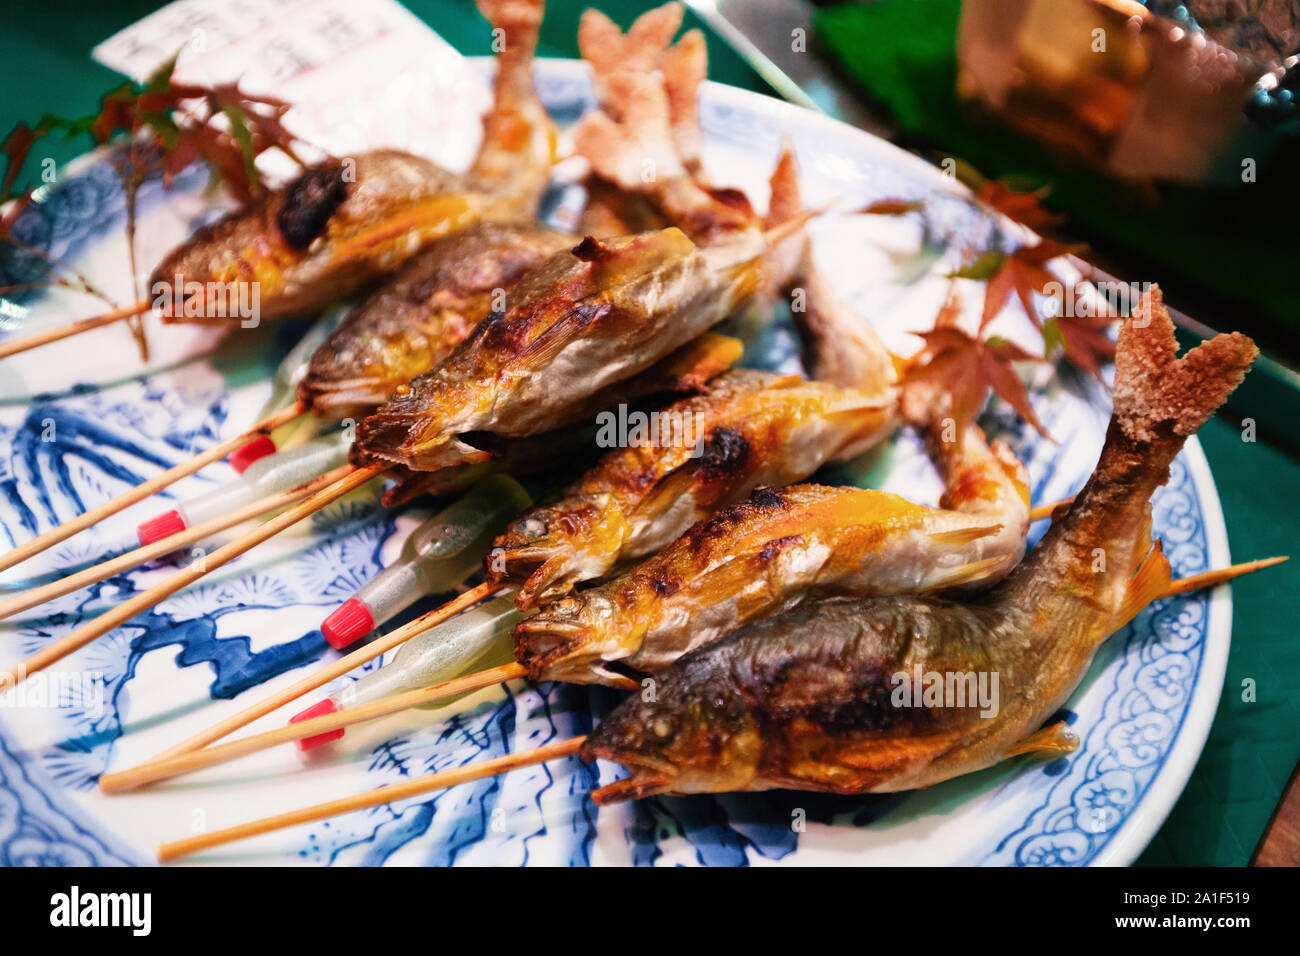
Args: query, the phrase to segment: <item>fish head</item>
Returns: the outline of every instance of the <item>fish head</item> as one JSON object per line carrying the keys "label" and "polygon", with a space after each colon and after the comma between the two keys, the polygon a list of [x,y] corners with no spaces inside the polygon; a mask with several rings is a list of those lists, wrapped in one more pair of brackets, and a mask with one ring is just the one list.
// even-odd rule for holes
{"label": "fish head", "polygon": [[517,601],[521,609],[537,606],[568,592],[575,583],[600,576],[612,566],[631,528],[612,495],[604,493],[570,495],[550,505],[536,508],[512,523],[496,540],[486,559],[488,578],[499,583],[523,581]]}
{"label": "fish head", "polygon": [[717,654],[704,653],[684,657],[669,673],[643,679],[640,689],[602,720],[583,745],[582,755],[585,760],[600,758],[618,762],[632,772],[630,777],[599,789],[592,797],[599,804],[639,798],[662,792],[688,793],[744,790],[758,777],[762,738],[743,695],[737,692],[726,669],[716,667]]}
{"label": "fish head", "polygon": [[449,192],[459,181],[423,158],[393,150],[377,150],[344,160],[331,159],[307,168],[280,190],[263,196],[200,230],[165,257],[150,277],[150,296],[164,321],[205,322],[271,318],[307,313],[355,293],[378,274],[392,270],[423,245],[468,222],[473,211],[465,197]]}

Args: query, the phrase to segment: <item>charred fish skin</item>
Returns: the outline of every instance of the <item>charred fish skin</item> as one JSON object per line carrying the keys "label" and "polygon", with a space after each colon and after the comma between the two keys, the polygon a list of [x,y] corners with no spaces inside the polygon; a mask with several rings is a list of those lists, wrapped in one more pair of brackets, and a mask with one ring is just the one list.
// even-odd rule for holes
{"label": "charred fish skin", "polygon": [[[997,655],[998,641],[1014,628],[994,613],[941,600],[910,597],[893,597],[858,601],[828,600],[800,606],[780,616],[759,621],[688,654],[653,679],[653,694],[634,695],[601,721],[582,749],[584,759],[604,758],[623,764],[644,787],[653,781],[674,793],[798,789],[847,794],[910,789],[927,784],[927,771],[950,749],[975,747],[993,720],[983,716],[976,692],[960,707],[894,706],[899,674],[999,674],[999,696],[1005,698],[1019,664]],[[620,798],[617,784],[601,801]]]}
{"label": "charred fish skin", "polygon": [[819,596],[932,592],[1002,578],[1020,557],[1024,543],[1001,539],[1001,525],[978,516],[913,504],[900,496],[875,490],[805,484],[779,488],[759,488],[744,502],[693,526],[673,544],[620,577],[548,606],[516,628],[516,657],[537,678],[599,683],[611,676],[611,661],[651,674],[662,670],[684,653],[715,640],[747,622],[772,615],[796,603]]}
{"label": "charred fish skin", "polygon": [[416,380],[362,423],[357,438],[366,454],[421,470],[433,470],[475,459],[458,435],[483,430],[508,438],[540,433],[561,423],[572,408],[601,389],[637,374],[717,323],[752,294],[758,280],[757,249],[699,250],[681,231],[671,228],[659,232],[601,242],[588,238],[571,252],[557,254],[524,277],[516,286],[505,312],[492,314],[435,370]]}
{"label": "charred fish skin", "polygon": [[[596,795],[597,802],[666,791],[693,792],[781,787],[851,793],[914,789],[991,766],[1017,753],[1068,746],[1039,729],[1079,685],[1101,643],[1168,582],[1168,563],[1150,544],[1150,496],[1168,477],[1170,464],[1185,442],[1240,383],[1258,351],[1249,339],[1236,333],[1218,336],[1178,359],[1172,324],[1156,288],[1121,329],[1116,360],[1115,409],[1097,468],[1070,508],[1015,571],[996,587],[965,603],[925,597],[892,597],[820,602],[757,623],[684,657],[657,679],[657,704],[635,699],[620,705],[589,739],[583,755],[616,760],[633,769],[633,778]],[[940,707],[894,707],[897,674],[917,672],[998,674],[999,701],[994,714],[944,701]],[[729,721],[709,739],[700,725],[725,708]],[[675,732],[651,739],[642,729],[656,719]]]}
{"label": "charred fish skin", "polygon": [[481,222],[441,241],[414,257],[393,280],[376,291],[347,315],[340,326],[314,355],[299,394],[317,414],[334,418],[359,418],[384,401],[399,386],[434,368],[491,311],[495,303],[527,272],[549,256],[577,241],[571,236],[536,224]]}
{"label": "charred fish skin", "polygon": [[550,503],[518,519],[499,537],[489,558],[489,577],[501,583],[518,583],[520,608],[533,607],[567,592],[576,583],[604,576],[617,562],[638,559],[665,546],[696,522],[745,497],[759,484],[780,485],[805,478],[826,462],[851,458],[878,442],[891,430],[893,394],[870,395],[769,372],[739,369],[715,380],[704,395],[684,399],[655,413],[666,435],[608,452],[597,465]]}
{"label": "charred fish skin", "polygon": [[527,219],[533,215],[549,174],[554,144],[554,127],[532,88],[530,70],[543,8],[543,0],[481,0],[479,8],[496,29],[504,31],[492,106],[484,120],[484,140],[473,166],[465,175],[454,174],[421,157],[400,150],[380,149],[328,160],[306,169],[284,188],[201,229],[170,253],[151,275],[149,287],[164,321],[231,323],[245,318],[237,308],[238,285],[257,289],[257,321],[311,313],[353,295],[400,267],[422,248],[481,219]]}
{"label": "charred fish skin", "polygon": [[[377,246],[375,261],[340,262],[335,251],[345,238],[417,201],[449,193],[459,183],[458,177],[419,157],[394,150],[375,150],[352,157],[347,165],[335,159],[307,169],[282,190],[202,228],[167,255],[151,274],[149,288],[167,292],[161,313],[165,321],[230,321],[239,317],[228,300],[230,283],[257,283],[260,319],[267,320],[308,313],[359,290],[388,264],[397,252]],[[442,211],[455,219],[457,210],[451,201]]]}
{"label": "charred fish skin", "polygon": [[[590,463],[593,447],[592,419],[595,413],[621,403],[635,403],[647,398],[699,393],[709,381],[733,366],[743,352],[738,340],[707,332],[636,376],[593,394],[587,408],[575,407],[573,419],[558,429],[523,438],[501,439],[482,433],[474,436],[491,460],[432,471],[412,471],[396,465],[389,473],[399,481],[382,496],[384,507],[395,507],[423,494],[441,495],[459,490],[491,471],[503,471],[518,477],[546,472],[553,476],[561,463],[579,467]],[[492,566],[491,553],[486,560]]]}

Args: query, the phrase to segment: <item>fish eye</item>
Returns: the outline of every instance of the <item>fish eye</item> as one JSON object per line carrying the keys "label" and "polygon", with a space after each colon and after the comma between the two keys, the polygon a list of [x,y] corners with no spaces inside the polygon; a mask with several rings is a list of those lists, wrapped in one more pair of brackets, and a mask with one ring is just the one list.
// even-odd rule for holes
{"label": "fish eye", "polygon": [[665,739],[671,736],[673,731],[672,722],[666,717],[658,717],[651,722],[650,727],[653,734],[661,739]]}

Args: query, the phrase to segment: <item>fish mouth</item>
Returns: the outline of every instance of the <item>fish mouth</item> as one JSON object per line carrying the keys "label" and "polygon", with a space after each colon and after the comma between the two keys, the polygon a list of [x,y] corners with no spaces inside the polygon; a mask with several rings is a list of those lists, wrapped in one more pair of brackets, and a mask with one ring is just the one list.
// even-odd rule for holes
{"label": "fish mouth", "polygon": [[639,753],[630,754],[613,743],[603,740],[599,728],[583,745],[579,753],[582,760],[589,763],[599,758],[620,764],[631,772],[630,776],[603,786],[592,792],[593,802],[598,806],[602,806],[641,799],[670,791],[677,776],[677,770],[670,762]]}
{"label": "fish mouth", "polygon": [[[255,316],[242,314],[244,304],[252,301],[252,293],[241,293],[241,287],[255,288],[258,283],[233,280],[228,282],[211,278],[197,279],[190,276],[181,276],[182,289],[192,283],[199,285],[201,289],[177,295],[170,291],[171,283],[166,283],[168,290],[154,298],[154,312],[164,324],[233,325],[251,320]],[[257,313],[257,319],[270,317],[264,308]]]}
{"label": "fish mouth", "polygon": [[369,415],[375,408],[383,403],[398,383],[371,377],[356,377],[348,379],[328,380],[313,378],[303,382],[298,389],[299,398],[307,404],[311,410],[321,417],[336,419],[350,418],[357,419]]}
{"label": "fish mouth", "polygon": [[[488,463],[493,457],[492,453],[470,444],[457,434],[445,434],[430,428],[424,419],[413,414],[386,412],[381,410],[363,419],[357,427],[357,442],[367,455],[401,465],[416,471],[434,471],[453,466]],[[435,431],[431,438],[420,437],[429,430]]]}

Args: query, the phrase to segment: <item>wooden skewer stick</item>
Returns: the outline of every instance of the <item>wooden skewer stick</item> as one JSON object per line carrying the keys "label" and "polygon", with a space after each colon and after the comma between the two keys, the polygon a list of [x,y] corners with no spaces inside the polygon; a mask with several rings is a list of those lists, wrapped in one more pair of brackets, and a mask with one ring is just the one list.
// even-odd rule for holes
{"label": "wooden skewer stick", "polygon": [[1071,497],[1051,503],[1040,505],[1031,509],[1030,514],[1030,521],[1032,522],[1051,517],[1055,510],[1060,507],[1072,503],[1074,499]]}
{"label": "wooden skewer stick", "polygon": [[288,490],[267,496],[229,513],[199,524],[148,545],[140,547],[61,579],[25,592],[0,603],[0,620],[101,581],[178,550],[249,520],[294,503],[341,479],[351,472],[351,466],[344,465]]}
{"label": "wooden skewer stick", "polygon": [[0,675],[0,690],[16,686],[32,674],[47,667],[143,612],[212,571],[220,567],[368,481],[385,470],[388,464],[380,462],[357,468],[341,480],[319,491],[242,536],[174,574],[154,587],[135,596],[76,629]]}
{"label": "wooden skewer stick", "polygon": [[102,776],[99,781],[100,790],[106,794],[134,789],[231,760],[281,744],[394,714],[406,709],[434,703],[526,676],[527,669],[516,662],[503,665],[376,701],[234,740],[227,743],[190,751],[162,760],[152,760],[130,769]]}
{"label": "wooden skewer stick", "polygon": [[158,852],[159,862],[166,862],[206,849],[291,826],[385,804],[409,797],[504,773],[522,767],[570,756],[579,750],[586,737],[580,736],[538,747],[530,751],[512,754],[432,774],[419,778],[212,832],[162,844]]}
{"label": "wooden skewer stick", "polygon": [[[280,829],[390,802],[429,791],[504,773],[512,769],[571,755],[579,750],[586,737],[582,736],[540,747],[530,752],[513,754],[433,774],[407,782],[378,788],[369,792],[273,816],[217,831],[163,844],[159,848],[159,861],[165,862],[216,846]],[[1287,558],[1278,557],[1249,562],[1176,580],[1163,596],[1186,593],[1279,563]],[[328,717],[302,722],[308,733],[318,733],[334,727]],[[247,738],[248,742],[266,739],[277,732]],[[237,741],[227,746],[233,749],[246,741]],[[428,694],[436,687],[413,693]],[[146,765],[136,769],[142,772],[151,765]],[[354,714],[366,708],[352,708]],[[340,717],[346,710],[329,716]],[[478,675],[457,679],[465,681]]]}
{"label": "wooden skewer stick", "polygon": [[[286,742],[312,736],[395,713],[407,708],[432,703],[499,683],[527,676],[527,669],[515,662],[464,676],[442,683],[254,735],[212,748],[192,750],[149,761],[134,768],[100,778],[100,789],[107,793],[131,789],[221,763]],[[1183,594],[1271,566],[1288,559],[1276,557],[1241,564],[1176,580],[1161,597]]]}
{"label": "wooden skewer stick", "polygon": [[499,589],[491,583],[486,582],[464,592],[440,607],[436,608],[324,667],[312,672],[297,682],[155,756],[149,763],[161,761],[202,748],[286,704],[394,648],[414,636],[494,595]]}
{"label": "wooden skewer stick", "polygon": [[268,433],[306,412],[306,405],[300,401],[263,420],[251,428],[204,451],[131,489],[126,492],[15,548],[0,558],[0,571],[8,569],[191,474],[210,463],[222,459],[254,438]]}
{"label": "wooden skewer stick", "polygon": [[1241,576],[1288,561],[1290,556],[1276,556],[1268,558],[1255,560],[1234,565],[1221,569],[1207,571],[1172,581],[1170,587],[1159,595],[1161,599],[1184,594],[1204,588],[1215,586]]}
{"label": "wooden skewer stick", "polygon": [[107,312],[100,315],[72,322],[58,327],[6,342],[0,344],[0,359],[39,347],[43,345],[111,324],[149,311],[152,305],[148,299]]}

